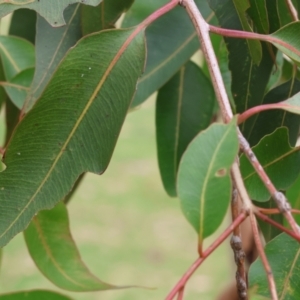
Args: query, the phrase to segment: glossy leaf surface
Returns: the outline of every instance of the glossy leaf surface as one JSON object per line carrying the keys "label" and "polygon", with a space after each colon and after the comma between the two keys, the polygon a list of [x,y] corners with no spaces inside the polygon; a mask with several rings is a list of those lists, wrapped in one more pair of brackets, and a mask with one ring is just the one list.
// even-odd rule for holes
{"label": "glossy leaf surface", "polygon": [[[300,251],[299,242],[298,242],[286,234],[281,234],[266,245],[265,252],[273,273],[275,280],[278,295],[278,299],[291,300],[300,299],[300,280],[299,276],[300,262]],[[259,258],[258,260],[253,263],[250,269],[249,278],[249,286],[257,288],[256,293],[263,296],[270,297],[268,284],[264,268]]]}
{"label": "glossy leaf surface", "polygon": [[[273,133],[264,137],[258,144],[252,148],[262,166],[277,189],[282,190],[286,190],[296,179],[300,173],[300,155],[299,148],[292,148],[289,143],[287,128],[283,127],[278,129]],[[270,195],[264,184],[255,171],[248,159],[242,154],[240,161],[243,178],[249,194],[250,198],[257,201],[269,201]]]}
{"label": "glossy leaf surface", "polygon": [[15,76],[22,71],[26,69],[34,67],[35,63],[34,47],[31,43],[23,39],[17,37],[9,36],[0,36],[0,53],[3,65],[5,76],[8,81],[9,81]]}
{"label": "glossy leaf surface", "polygon": [[180,70],[158,93],[156,108],[156,129],[158,158],[161,176],[166,190],[170,196],[176,196],[176,182],[178,167],[181,158],[188,145],[191,141],[199,132],[207,127],[211,121],[214,104],[214,92],[211,84],[198,66],[191,62],[187,62]]}
{"label": "glossy leaf surface", "polygon": [[101,4],[96,7],[86,6],[86,5],[81,7],[81,23],[82,31],[83,35],[85,35],[105,29],[113,28],[115,23],[123,13],[127,11],[135,0],[102,0]]}
{"label": "glossy leaf surface", "polygon": [[36,54],[36,68],[34,77],[26,102],[24,110],[27,112],[35,103],[45,88],[61,60],[69,49],[81,38],[80,21],[80,4],[76,4],[68,7],[65,11],[64,15],[67,25],[59,28],[54,28],[50,25],[47,22],[43,17],[39,16],[37,18]]}
{"label": "glossy leaf surface", "polygon": [[72,4],[77,3],[83,3],[89,5],[95,6],[99,4],[102,0],[51,0],[51,2],[47,1],[33,0],[20,0],[18,1],[12,0],[10,1],[4,1],[0,2],[0,18],[1,18],[17,9],[26,8],[32,10],[34,10],[40,15],[48,21],[51,25],[56,27],[61,26],[66,24],[63,16],[63,12],[65,8]]}
{"label": "glossy leaf surface", "polygon": [[17,128],[6,150],[4,162],[7,167],[5,171],[0,174],[0,216],[0,244],[4,245],[17,233],[25,229],[34,214],[43,209],[50,209],[70,191],[76,180],[81,174],[88,171],[100,174],[104,172],[109,162],[118,136],[136,87],[137,80],[143,70],[145,53],[143,32],[137,33],[132,30],[114,30],[88,36],[80,41],[77,46],[71,49],[53,77],[42,96],[31,111],[24,118]]}
{"label": "glossy leaf surface", "polygon": [[114,287],[101,281],[91,273],[81,259],[81,258],[75,243],[72,238],[69,227],[69,223],[67,209],[63,203],[59,203],[57,206],[50,210],[41,211],[38,215],[34,217],[28,228],[24,232],[27,245],[29,252],[35,263],[42,273],[53,283],[60,288],[73,291],[88,291],[112,289]]}
{"label": "glossy leaf surface", "polygon": [[184,154],[180,164],[178,176],[178,193],[181,203],[181,207],[186,218],[197,232],[200,243],[207,237],[215,231],[221,223],[226,213],[231,197],[231,189],[230,168],[238,151],[238,143],[235,119],[228,125],[217,124],[213,124],[206,130],[200,133],[191,143]]}
{"label": "glossy leaf surface", "polygon": [[[133,101],[132,106],[137,106],[147,99],[150,95],[163,86],[173,75],[177,73],[182,65],[187,62],[200,46],[193,26],[185,10],[181,7],[175,7],[172,11],[161,17],[147,28],[146,32],[147,48],[147,60],[145,72],[139,81],[137,92]],[[153,11],[169,1],[158,0],[152,1],[136,0],[132,7],[128,12],[121,27],[129,27],[135,25],[140,22]],[[206,1],[200,0],[195,0],[196,3],[200,9],[203,16],[207,18],[211,13]]]}
{"label": "glossy leaf surface", "polygon": [[61,294],[50,291],[38,290],[31,290],[33,291],[28,291],[12,293],[3,295],[0,295],[0,299],[3,300],[71,300],[71,298],[67,296],[65,296]]}

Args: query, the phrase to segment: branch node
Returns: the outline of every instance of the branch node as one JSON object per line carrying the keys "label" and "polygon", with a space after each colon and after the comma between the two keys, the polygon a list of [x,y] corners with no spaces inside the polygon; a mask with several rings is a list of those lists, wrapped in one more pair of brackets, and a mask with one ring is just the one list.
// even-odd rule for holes
{"label": "branch node", "polygon": [[291,207],[285,196],[282,192],[276,191],[272,196],[276,203],[281,213],[285,213],[290,211],[291,209]]}

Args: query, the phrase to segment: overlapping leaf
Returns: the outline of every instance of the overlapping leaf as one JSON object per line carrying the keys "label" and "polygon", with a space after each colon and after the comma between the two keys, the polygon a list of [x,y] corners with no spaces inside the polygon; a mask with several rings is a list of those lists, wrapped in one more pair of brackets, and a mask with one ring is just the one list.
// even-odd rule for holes
{"label": "overlapping leaf", "polygon": [[180,70],[158,93],[156,108],[156,129],[158,156],[160,171],[163,183],[166,190],[170,196],[176,196],[176,182],[178,167],[181,157],[190,142],[199,132],[207,127],[211,121],[214,104],[214,94],[212,86],[199,67],[192,62],[188,62]]}
{"label": "overlapping leaf", "polygon": [[30,220],[39,210],[51,208],[70,191],[74,183],[80,174],[88,171],[100,174],[104,172],[109,162],[118,136],[136,87],[137,80],[143,70],[145,54],[144,40],[143,33],[131,30],[114,30],[88,36],[80,41],[68,54],[60,65],[40,99],[18,126],[6,150],[4,162],[7,167],[0,175],[0,246],[4,245],[17,233],[25,229]]}
{"label": "overlapping leaf", "polygon": [[[283,127],[278,129],[273,133],[264,137],[257,146],[253,147],[253,150],[262,166],[277,189],[282,190],[286,190],[297,178],[300,173],[300,152],[298,147],[292,148],[289,143],[287,128]],[[255,171],[247,158],[242,154],[240,161],[242,175],[250,197],[254,200],[259,201],[266,201],[270,199],[270,195],[264,184]]]}
{"label": "overlapping leaf", "polygon": [[71,298],[55,292],[42,290],[32,290],[30,291],[26,291],[18,292],[7,294],[0,295],[0,299],[3,300],[71,300]]}
{"label": "overlapping leaf", "polygon": [[[281,234],[266,245],[265,250],[266,255],[274,276],[278,295],[278,299],[291,300],[295,300],[300,299],[300,280],[299,276],[300,262],[300,251],[299,242],[285,234]],[[250,269],[249,276],[249,286],[255,288],[257,294],[267,297],[270,297],[269,287],[264,268],[259,258],[258,260],[253,263]]]}
{"label": "overlapping leaf", "polygon": [[65,8],[72,4],[77,3],[83,3],[89,5],[95,6],[99,4],[102,0],[53,0],[49,1],[31,0],[21,0],[17,1],[13,0],[11,1],[4,1],[0,2],[0,18],[1,18],[10,13],[18,9],[25,8],[29,9],[34,10],[49,22],[53,26],[58,27],[66,24],[63,16],[63,12]]}
{"label": "overlapping leaf", "polygon": [[250,7],[247,11],[254,23],[257,28],[259,33],[265,33],[265,34],[269,33],[269,23],[266,2],[261,0],[250,0],[249,3],[250,3]]}
{"label": "overlapping leaf", "polygon": [[80,292],[88,291],[112,289],[116,287],[103,282],[91,273],[81,259],[80,255],[70,233],[68,215],[66,208],[63,203],[59,203],[56,207],[51,210],[41,211],[38,215],[34,217],[28,228],[24,232],[25,238],[29,252],[35,263],[42,273],[52,282],[57,286],[63,289]]}
{"label": "overlapping leaf", "polygon": [[28,111],[34,104],[40,96],[52,76],[58,65],[68,50],[81,38],[80,19],[80,6],[78,3],[67,8],[64,15],[67,25],[60,28],[54,28],[45,21],[44,17],[38,16],[37,19],[36,52],[36,69],[33,81],[25,104],[24,111]]}
{"label": "overlapping leaf", "polygon": [[134,1],[135,0],[102,0],[101,4],[98,7],[84,6],[81,7],[81,16],[82,20],[81,22],[83,35],[89,34],[95,32],[100,31],[104,29],[113,28],[115,23],[119,18],[121,14],[128,10]]}
{"label": "overlapping leaf", "polygon": [[[132,105],[137,106],[147,99],[150,95],[165,84],[196,51],[199,47],[199,43],[193,26],[186,12],[181,7],[177,7],[160,18],[148,27],[146,31],[147,47],[148,51],[146,69],[144,74],[139,81],[137,92]],[[127,14],[122,26],[127,27],[135,25],[140,22],[153,11],[169,1],[158,0],[152,1],[136,0],[134,4]],[[211,13],[206,1],[200,0],[195,1],[204,17],[208,17]]]}
{"label": "overlapping leaf", "polygon": [[181,161],[178,174],[178,193],[181,203],[181,207],[185,216],[196,231],[198,235],[200,245],[204,239],[215,231],[221,223],[225,215],[231,196],[231,189],[230,168],[238,151],[238,143],[235,119],[228,125],[214,124],[198,135],[191,143],[184,154]]}
{"label": "overlapping leaf", "polygon": [[[299,175],[297,179],[294,183],[287,191],[286,194],[286,196],[289,202],[294,209],[300,210],[300,177]],[[294,217],[298,225],[299,223],[300,225],[300,216],[299,214],[295,214]]]}

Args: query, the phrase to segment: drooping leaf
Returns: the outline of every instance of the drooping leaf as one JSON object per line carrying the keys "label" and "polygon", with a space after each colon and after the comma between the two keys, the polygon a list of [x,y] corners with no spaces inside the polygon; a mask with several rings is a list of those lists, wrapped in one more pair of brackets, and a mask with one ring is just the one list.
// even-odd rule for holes
{"label": "drooping leaf", "polygon": [[[225,42],[229,53],[229,68],[231,72],[232,82],[231,88],[234,101],[236,105],[236,110],[238,114],[254,106],[261,104],[273,66],[273,60],[272,55],[266,45],[262,45],[263,54],[262,59],[259,65],[256,65],[252,59],[246,40],[242,39],[225,38]],[[244,30],[232,0],[208,0],[209,3],[212,9],[215,13],[221,27],[239,30]],[[249,119],[241,125],[241,129],[246,138],[248,138],[248,134],[251,130],[253,125],[253,120]]]}
{"label": "drooping leaf", "polygon": [[6,97],[5,110],[5,114],[6,118],[5,119],[6,123],[6,127],[5,146],[6,146],[11,137],[15,127],[17,124],[19,120],[20,110],[7,98]]}
{"label": "drooping leaf", "polygon": [[[183,64],[187,62],[200,46],[193,26],[187,14],[182,7],[177,7],[160,18],[148,27],[146,31],[147,47],[147,62],[145,72],[139,81],[137,92],[133,101],[132,106],[137,106],[147,99],[150,95],[160,88],[177,72]],[[129,27],[135,25],[140,22],[153,11],[169,1],[158,0],[152,1],[136,0],[132,7],[128,12],[123,22],[122,27]],[[201,12],[206,19],[211,13],[206,1],[200,0],[195,0]]]}
{"label": "drooping leaf", "polygon": [[51,2],[47,1],[33,0],[18,0],[20,1],[13,0],[9,1],[5,0],[5,1],[0,2],[0,18],[1,18],[10,13],[18,9],[25,8],[36,11],[40,15],[47,20],[47,22],[51,24],[51,26],[58,27],[66,24],[63,16],[63,12],[65,8],[72,4],[77,3],[82,3],[88,5],[95,6],[99,4],[102,0],[51,0]]}
{"label": "drooping leaf", "polygon": [[[252,30],[248,22],[248,17],[247,19],[246,12],[247,10],[250,6],[249,0],[233,0],[233,2],[241,24],[244,31],[249,31],[251,32]],[[256,40],[249,40],[248,38],[247,42],[249,50],[249,52],[253,61],[255,65],[259,65],[262,58],[262,50],[260,41]]]}
{"label": "drooping leaf", "polygon": [[26,69],[34,67],[35,63],[34,52],[34,46],[29,42],[21,38],[16,37],[12,36],[0,36],[0,53],[5,75],[7,81],[9,81],[15,76],[22,71]]}
{"label": "drooping leaf", "polygon": [[24,104],[24,103],[29,91],[29,88],[32,82],[34,73],[34,68],[30,68],[24,70],[19,73],[8,82],[4,82],[1,84],[4,88],[6,92],[10,99],[18,109],[21,109]]}
{"label": "drooping leaf", "polygon": [[33,290],[29,291],[25,291],[12,293],[0,295],[0,299],[3,300],[71,300],[71,298],[55,292],[43,290]]}
{"label": "drooping leaf", "polygon": [[199,243],[215,231],[221,223],[226,213],[231,197],[231,189],[230,168],[238,151],[238,143],[235,119],[231,123],[226,125],[218,124],[213,124],[206,130],[200,133],[191,143],[184,154],[180,163],[178,175],[178,193],[181,203],[181,207],[185,216],[196,231],[198,235]]}
{"label": "drooping leaf", "polygon": [[297,37],[299,33],[300,27],[300,22],[293,22],[281,28],[272,34],[271,33],[272,40],[270,40],[274,46],[275,46],[285,54],[294,60],[298,62],[300,62],[300,41]]}
{"label": "drooping leaf", "polygon": [[[286,196],[293,209],[295,209],[300,210],[300,177],[299,175],[297,179],[294,183],[287,191],[286,194]],[[294,214],[294,217],[298,225],[300,222],[300,214]]]}
{"label": "drooping leaf", "polygon": [[[300,117],[294,114],[280,110],[271,110],[262,112],[257,115],[253,116],[251,119],[253,126],[249,131],[248,136],[248,140],[252,146],[257,144],[265,135],[270,134],[277,128],[284,126],[289,129],[289,140],[291,145],[294,146],[296,143],[298,135],[300,123]],[[265,96],[263,100],[262,104],[266,104],[277,103],[281,101],[285,100],[291,97],[295,94],[300,91],[300,81],[294,78],[284,83],[269,91]]]}
{"label": "drooping leaf", "polygon": [[[300,152],[298,147],[292,148],[289,143],[288,135],[288,131],[286,127],[282,127],[277,129],[274,133],[267,135],[255,146],[253,148],[254,153],[276,188],[280,190],[286,190],[297,178],[300,173]],[[241,170],[245,184],[251,199],[262,202],[266,201],[270,199],[270,195],[264,184],[255,171],[248,159],[243,154],[240,159]]]}
{"label": "drooping leaf", "polygon": [[265,0],[268,14],[269,24],[269,33],[272,33],[279,29],[281,27],[280,24],[280,20],[278,10],[277,0]]}
{"label": "drooping leaf", "polygon": [[269,34],[269,24],[267,8],[266,3],[264,0],[250,0],[249,3],[250,3],[250,7],[247,12],[251,17],[259,33]]}
{"label": "drooping leaf", "polygon": [[[273,273],[277,290],[278,299],[291,300],[300,299],[300,280],[299,276],[300,262],[300,251],[299,242],[287,235],[282,233],[267,244],[265,248],[265,252]],[[249,274],[249,286],[257,288],[256,293],[263,296],[270,297],[269,287],[264,268],[259,258],[251,266]]]}
{"label": "drooping leaf", "polygon": [[126,12],[130,7],[135,0],[102,0],[101,4],[98,7],[84,6],[81,7],[81,20],[82,18],[81,24],[83,36],[94,32],[100,31],[104,29],[113,28],[116,21],[118,20],[122,13]]}
{"label": "drooping leaf", "polygon": [[180,70],[164,87],[159,90],[156,107],[156,129],[158,156],[160,171],[163,183],[166,190],[170,196],[176,196],[176,182],[178,167],[181,158],[188,145],[197,134],[208,126],[211,121],[215,98],[213,89],[211,84],[198,66],[192,62],[188,62]]}
{"label": "drooping leaf", "polygon": [[34,217],[28,228],[24,232],[25,240],[30,254],[35,263],[42,273],[53,283],[57,286],[63,289],[78,292],[113,289],[115,287],[100,280],[90,272],[81,259],[79,252],[73,239],[70,232],[67,209],[63,203],[59,203],[57,206],[50,210],[41,211],[38,215]]}
{"label": "drooping leaf", "polygon": [[48,24],[43,17],[39,16],[37,18],[36,54],[36,68],[34,78],[25,104],[24,111],[28,112],[40,96],[51,78],[58,65],[68,50],[81,38],[80,19],[80,4],[76,4],[68,7],[65,11],[64,15],[66,22],[66,26],[55,28]]}
{"label": "drooping leaf", "polygon": [[9,34],[15,36],[17,36],[23,38],[27,40],[33,44],[35,43],[36,27],[36,25],[37,15],[35,11],[27,9],[21,9],[14,11],[11,22],[9,30]]}
{"label": "drooping leaf", "polygon": [[51,208],[69,192],[80,174],[88,171],[100,174],[104,172],[109,162],[118,136],[136,87],[136,82],[143,69],[145,56],[144,39],[143,33],[131,29],[106,31],[85,37],[73,48],[69,52],[55,73],[42,96],[31,111],[25,116],[19,124],[6,150],[4,162],[7,167],[0,175],[0,246],[4,245],[17,233],[25,229],[30,220],[39,210]]}
{"label": "drooping leaf", "polygon": [[277,3],[278,13],[279,18],[281,27],[282,27],[294,21],[292,16],[289,10],[287,5],[287,1],[284,1],[276,0]]}

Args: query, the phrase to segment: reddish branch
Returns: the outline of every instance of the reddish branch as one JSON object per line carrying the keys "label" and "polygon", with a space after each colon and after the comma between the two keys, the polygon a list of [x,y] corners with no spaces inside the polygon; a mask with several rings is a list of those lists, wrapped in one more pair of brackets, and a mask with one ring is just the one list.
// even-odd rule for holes
{"label": "reddish branch", "polygon": [[242,223],[247,217],[246,213],[242,212],[235,220],[217,239],[203,252],[203,256],[198,258],[192,265],[179,281],[172,290],[166,298],[166,300],[172,300],[180,291],[186,284],[189,279],[193,274],[210,254],[217,248],[221,245],[224,240],[232,233],[234,229]]}

